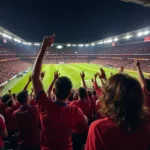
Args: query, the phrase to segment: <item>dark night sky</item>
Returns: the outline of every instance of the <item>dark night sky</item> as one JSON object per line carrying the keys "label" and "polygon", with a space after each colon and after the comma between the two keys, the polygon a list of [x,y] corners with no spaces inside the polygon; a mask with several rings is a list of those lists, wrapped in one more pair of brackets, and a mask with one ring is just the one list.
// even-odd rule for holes
{"label": "dark night sky", "polygon": [[84,42],[90,42],[126,32],[145,27],[150,25],[150,8],[146,8],[139,5],[128,3],[121,2],[120,0],[1,0],[0,5],[0,25],[12,32],[28,41],[35,41],[40,42],[44,35],[48,35],[56,32],[56,42],[75,42],[79,43]]}

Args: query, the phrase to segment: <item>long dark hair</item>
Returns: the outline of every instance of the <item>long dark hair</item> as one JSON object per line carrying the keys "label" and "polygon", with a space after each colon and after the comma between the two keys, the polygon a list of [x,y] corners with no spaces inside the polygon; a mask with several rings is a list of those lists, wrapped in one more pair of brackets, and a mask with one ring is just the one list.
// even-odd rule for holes
{"label": "long dark hair", "polygon": [[144,96],[140,85],[138,81],[134,78],[126,74],[122,74],[120,73],[110,77],[105,84],[103,88],[103,95],[101,98],[101,113],[113,120],[113,121],[117,123],[118,126],[122,127],[129,132],[136,130],[137,127],[147,121],[146,120],[147,113],[146,109],[144,106]]}

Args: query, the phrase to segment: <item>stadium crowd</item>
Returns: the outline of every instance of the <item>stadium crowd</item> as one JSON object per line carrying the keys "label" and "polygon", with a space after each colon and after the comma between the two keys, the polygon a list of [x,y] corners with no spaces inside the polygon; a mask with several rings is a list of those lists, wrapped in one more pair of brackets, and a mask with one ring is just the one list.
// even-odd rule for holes
{"label": "stadium crowd", "polygon": [[[86,75],[83,70],[80,75],[83,85],[78,90],[72,89],[72,80],[65,76],[60,76],[59,71],[54,73],[54,78],[47,91],[44,90],[42,81],[45,75],[45,72],[41,72],[42,64],[47,48],[53,44],[55,40],[55,35],[44,38],[41,49],[34,64],[32,75],[27,83],[20,93],[14,94],[9,89],[8,94],[1,97],[0,104],[0,150],[6,149],[35,150],[83,150],[81,149],[90,150],[146,150],[150,149],[150,132],[149,128],[150,110],[150,80],[144,78],[139,61],[134,60],[134,66],[138,73],[138,80],[124,73],[124,68],[122,65],[117,74],[112,74],[110,78],[106,78],[105,72],[101,67],[99,72],[95,73],[91,82],[93,82],[93,89],[89,89],[84,79]],[[27,88],[32,81],[33,87],[32,92],[28,93]],[[101,81],[102,86],[97,85],[97,77]]]}
{"label": "stadium crowd", "polygon": [[20,60],[14,60],[10,61],[2,62],[0,64],[0,84],[6,81],[22,71],[28,68],[29,67],[31,67],[31,64],[27,62]]}

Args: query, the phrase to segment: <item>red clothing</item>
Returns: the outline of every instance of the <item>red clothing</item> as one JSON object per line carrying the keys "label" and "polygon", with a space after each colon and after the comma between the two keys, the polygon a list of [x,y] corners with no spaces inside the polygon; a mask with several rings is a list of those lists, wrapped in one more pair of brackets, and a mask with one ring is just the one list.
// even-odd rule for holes
{"label": "red clothing", "polygon": [[15,124],[18,129],[19,133],[19,144],[23,146],[30,146],[39,145],[40,141],[40,135],[38,125],[39,127],[39,115],[38,108],[36,106],[32,106],[28,105],[20,108],[14,112],[13,111],[12,120],[14,124]]}
{"label": "red clothing", "polygon": [[70,103],[71,107],[73,105],[77,106],[82,110],[84,114],[88,119],[89,120],[93,119],[92,118],[91,104],[88,100],[77,100],[73,101]]}
{"label": "red clothing", "polygon": [[5,111],[7,107],[7,106],[0,101],[0,114],[2,114],[5,118],[6,116],[6,115]]}
{"label": "red clothing", "polygon": [[53,102],[50,100],[49,100],[44,91],[43,91],[39,93],[38,99],[38,103],[40,114],[41,125],[42,129],[41,142],[41,150],[71,150],[73,149],[72,146],[71,131],[74,129],[79,129],[83,127],[85,128],[86,121],[85,120],[83,112],[77,107],[75,106],[71,106],[66,103],[62,103],[58,101]]}
{"label": "red clothing", "polygon": [[96,102],[96,109],[97,119],[100,119],[105,118],[101,115],[100,110],[101,106],[101,102],[102,101],[98,100]]}
{"label": "red clothing", "polygon": [[34,99],[30,99],[32,100],[28,103],[31,105],[36,105],[36,101]]}
{"label": "red clothing", "polygon": [[93,100],[94,98],[95,104],[98,99],[98,97],[94,95],[92,96]]}
{"label": "red clothing", "polygon": [[126,132],[122,129],[118,127],[117,126],[113,121],[107,118],[105,118],[96,121],[92,123],[90,128],[89,131],[87,140],[85,150],[148,150],[148,148],[150,145],[150,131],[148,127],[149,126],[144,125],[140,127],[139,128],[135,133],[128,133]]}
{"label": "red clothing", "polygon": [[98,96],[102,96],[102,90],[99,86],[98,88],[97,82],[93,82],[93,85],[96,92]]}
{"label": "red clothing", "polygon": [[[2,133],[6,128],[6,126],[2,118],[0,116],[0,133]],[[4,145],[1,135],[0,138],[0,148],[4,147]]]}
{"label": "red clothing", "polygon": [[17,129],[13,123],[11,117],[12,119],[12,115],[15,110],[19,108],[17,107],[19,106],[15,105],[12,107],[7,107],[6,110],[6,119],[5,117],[6,121],[7,129],[9,131],[13,131],[17,130]]}

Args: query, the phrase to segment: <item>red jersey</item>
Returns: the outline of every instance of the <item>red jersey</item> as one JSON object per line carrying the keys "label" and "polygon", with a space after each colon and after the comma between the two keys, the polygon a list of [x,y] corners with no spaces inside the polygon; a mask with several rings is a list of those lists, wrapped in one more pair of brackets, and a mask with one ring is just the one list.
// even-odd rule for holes
{"label": "red jersey", "polygon": [[83,100],[76,100],[71,102],[70,105],[72,106],[73,105],[77,106],[82,110],[84,114],[88,119],[89,120],[93,119],[92,118],[91,104],[88,100],[87,100],[81,99]]}
{"label": "red jersey", "polygon": [[[0,133],[2,133],[6,128],[6,126],[2,118],[0,116]],[[0,148],[4,147],[4,145],[1,135],[0,138]]]}
{"label": "red jersey", "polygon": [[7,106],[8,105],[4,104],[0,101],[0,114],[1,114],[5,117],[6,117],[6,113],[5,113]]}
{"label": "red jersey", "polygon": [[14,125],[11,118],[12,118],[12,115],[15,110],[18,109],[18,105],[15,105],[11,107],[7,107],[6,110],[6,115],[5,119],[6,119],[7,130],[9,131],[13,131],[17,130],[16,126]]}
{"label": "red jersey", "polygon": [[105,118],[96,121],[92,123],[90,128],[89,131],[87,140],[85,148],[85,150],[148,150],[148,149],[150,145],[150,131],[147,125],[139,127],[139,129],[134,133],[129,133],[118,127],[117,128],[117,124],[112,121],[111,119]]}
{"label": "red jersey", "polygon": [[19,144],[23,146],[30,146],[39,145],[40,141],[40,135],[38,125],[39,127],[39,115],[38,108],[35,106],[25,105],[27,106],[23,106],[17,110],[13,112],[12,119],[13,123],[15,124],[18,129],[19,133]]}
{"label": "red jersey", "polygon": [[77,129],[77,130],[81,128],[85,128],[85,124],[87,126],[83,112],[76,106],[71,106],[66,103],[62,103],[58,101],[52,102],[54,101],[49,100],[44,91],[43,91],[39,93],[38,99],[38,103],[40,114],[41,125],[42,129],[41,142],[41,150],[73,150],[72,145],[71,132],[73,129]]}

